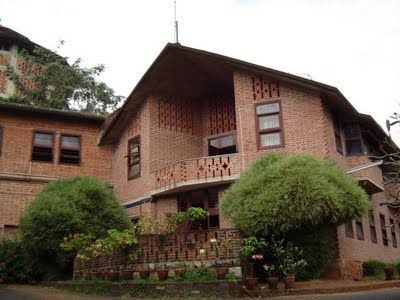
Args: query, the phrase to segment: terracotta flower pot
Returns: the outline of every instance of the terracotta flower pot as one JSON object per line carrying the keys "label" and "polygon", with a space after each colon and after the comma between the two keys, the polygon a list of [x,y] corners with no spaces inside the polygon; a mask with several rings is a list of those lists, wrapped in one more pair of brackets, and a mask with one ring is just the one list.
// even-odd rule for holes
{"label": "terracotta flower pot", "polygon": [[130,280],[134,277],[133,276],[134,271],[132,270],[122,270],[120,276],[122,280]]}
{"label": "terracotta flower pot", "polygon": [[268,285],[271,290],[277,290],[277,288],[279,280],[277,277],[268,277],[267,280]]}
{"label": "terracotta flower pot", "polygon": [[91,278],[91,272],[89,271],[84,271],[83,274],[83,278],[86,280],[90,280]]}
{"label": "terracotta flower pot", "polygon": [[3,284],[4,283],[4,279],[2,278],[0,278],[0,284]]}
{"label": "terracotta flower pot", "polygon": [[227,267],[218,267],[216,268],[217,278],[220,279],[224,279],[225,277],[229,272],[229,268]]}
{"label": "terracotta flower pot", "polygon": [[286,276],[288,277],[283,277],[283,280],[285,284],[285,288],[288,289],[293,289],[294,287],[295,278],[292,276]]}
{"label": "terracotta flower pot", "polygon": [[385,271],[386,279],[384,280],[393,280],[393,271],[394,273],[393,267],[388,267],[384,268],[384,273]]}
{"label": "terracotta flower pot", "polygon": [[245,279],[246,285],[251,289],[257,286],[258,282],[258,278],[248,277],[246,278]]}
{"label": "terracotta flower pot", "polygon": [[174,272],[175,276],[179,277],[183,276],[183,275],[185,271],[184,269],[174,269]]}
{"label": "terracotta flower pot", "polygon": [[148,270],[140,270],[139,273],[140,278],[143,279],[148,279],[150,275],[150,271]]}
{"label": "terracotta flower pot", "polygon": [[168,271],[169,273],[168,269],[160,269],[162,270],[157,270],[157,274],[160,281],[166,280],[168,277]]}
{"label": "terracotta flower pot", "polygon": [[115,271],[109,271],[105,272],[105,279],[107,280],[114,281],[118,280],[119,273]]}

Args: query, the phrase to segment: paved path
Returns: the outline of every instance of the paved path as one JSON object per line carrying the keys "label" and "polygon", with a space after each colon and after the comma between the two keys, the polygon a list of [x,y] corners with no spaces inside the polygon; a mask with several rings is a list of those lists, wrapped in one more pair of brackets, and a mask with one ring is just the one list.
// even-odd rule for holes
{"label": "paved path", "polygon": [[66,291],[62,291],[51,288],[37,286],[19,285],[0,285],[0,300],[64,300],[87,300],[91,299],[100,300],[109,300],[124,299],[120,297],[105,297],[89,295],[78,295],[70,293]]}
{"label": "paved path", "polygon": [[[0,285],[0,299],[3,300],[68,300],[87,300],[91,299],[100,300],[106,300],[129,299],[126,297],[104,297],[89,295],[78,295],[54,289],[37,286],[13,285]],[[302,300],[400,300],[400,288],[393,288],[391,289],[386,289],[374,291],[352,293],[346,294],[324,295],[291,296],[274,297],[273,300],[287,300],[291,299]],[[272,298],[264,298],[268,300]]]}
{"label": "paved path", "polygon": [[294,299],[299,300],[400,300],[400,288],[390,288],[392,289],[387,289],[372,291],[360,292],[344,294],[324,295],[316,295],[294,296],[289,296],[275,297],[271,299],[277,300],[281,299],[282,300]]}

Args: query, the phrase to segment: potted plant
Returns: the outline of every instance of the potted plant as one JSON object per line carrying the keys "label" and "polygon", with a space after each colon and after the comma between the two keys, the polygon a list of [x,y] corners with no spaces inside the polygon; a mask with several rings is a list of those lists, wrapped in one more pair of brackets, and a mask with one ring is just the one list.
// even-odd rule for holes
{"label": "potted plant", "polygon": [[263,261],[264,257],[261,253],[266,250],[267,244],[264,239],[258,239],[255,237],[247,237],[242,240],[242,246],[240,250],[240,254],[245,268],[246,269],[245,274],[245,282],[249,288],[254,288],[258,283],[258,278],[254,276],[254,267],[255,263]]}
{"label": "potted plant", "polygon": [[290,243],[284,244],[284,240],[276,241],[273,239],[272,250],[275,255],[278,265],[280,269],[284,276],[283,279],[286,289],[292,289],[294,286],[295,278],[295,274],[299,269],[303,268],[308,264],[305,260],[301,258],[303,253],[302,249]]}
{"label": "potted plant", "polygon": [[182,277],[185,273],[186,269],[186,265],[184,264],[177,264],[174,269],[174,273],[176,277]]}
{"label": "potted plant", "polygon": [[266,280],[268,284],[269,289],[273,290],[277,290],[278,286],[279,278],[275,276],[275,269],[276,271],[275,265],[271,264],[264,264],[264,270],[267,272],[268,276]]}
{"label": "potted plant", "polygon": [[107,270],[104,275],[106,280],[114,281],[118,280],[119,274],[119,272],[114,270],[112,267],[111,269]]}
{"label": "potted plant", "polygon": [[393,277],[394,269],[392,264],[387,264],[385,268],[384,269],[385,274],[386,276],[385,280],[393,280]]}
{"label": "potted plant", "polygon": [[224,279],[225,277],[229,272],[229,268],[218,261],[219,256],[220,254],[220,250],[224,249],[229,246],[225,243],[221,241],[219,241],[215,238],[211,238],[213,239],[210,239],[210,244],[211,242],[212,247],[215,251],[216,259],[215,259],[217,278],[220,279]]}
{"label": "potted plant", "polygon": [[140,278],[143,279],[148,279],[150,275],[150,271],[147,265],[143,265],[141,269],[138,271],[139,273]]}
{"label": "potted plant", "polygon": [[136,249],[131,249],[131,253],[128,256],[129,260],[131,264],[128,264],[123,271],[122,269],[121,272],[121,279],[125,280],[129,280],[133,278],[134,268],[133,269],[133,264],[137,262],[138,256],[138,250]]}
{"label": "potted plant", "polygon": [[208,212],[205,210],[199,207],[192,207],[188,209],[186,213],[188,218],[190,222],[190,228],[197,230],[203,229],[202,228],[202,223],[208,216]]}
{"label": "potted plant", "polygon": [[164,264],[163,266],[162,264],[161,269],[158,269],[157,272],[158,277],[159,281],[164,281],[164,280],[168,279],[168,275],[169,271]]}

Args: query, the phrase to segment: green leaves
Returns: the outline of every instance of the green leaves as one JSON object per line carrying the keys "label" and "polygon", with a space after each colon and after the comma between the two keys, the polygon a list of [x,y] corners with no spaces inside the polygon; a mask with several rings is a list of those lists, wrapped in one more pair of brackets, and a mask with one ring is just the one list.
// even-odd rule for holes
{"label": "green leaves", "polygon": [[54,181],[47,185],[28,206],[20,220],[20,225],[23,243],[29,254],[36,259],[41,266],[49,265],[63,272],[71,269],[72,260],[79,243],[60,248],[60,243],[64,242],[64,237],[79,235],[84,245],[86,238],[88,243],[98,238],[106,236],[109,229],[123,230],[131,228],[131,223],[125,212],[118,202],[110,189],[102,181],[89,177],[80,176]]}
{"label": "green leaves", "polygon": [[301,154],[285,157],[278,154],[268,154],[257,161],[246,171],[239,178],[226,192],[222,204],[222,212],[230,218],[235,227],[240,228],[247,235],[257,235],[282,234],[324,224],[340,224],[362,214],[367,211],[369,203],[368,197],[355,180],[345,174],[343,170],[330,162],[319,159],[307,154]]}
{"label": "green leaves", "polygon": [[[22,71],[9,66],[7,70],[8,77],[13,81],[19,91],[18,96],[12,97],[15,103],[25,104],[49,108],[69,110],[76,110],[95,113],[104,114],[114,110],[123,97],[115,95],[114,91],[103,82],[99,81],[98,78],[105,69],[104,65],[99,65],[89,68],[81,67],[81,59],[78,59],[70,65],[67,63],[68,57],[62,57],[55,53],[46,49],[40,47],[36,47],[31,54],[25,50],[21,51],[20,55],[24,60],[25,66]],[[8,98],[0,98],[0,102],[9,102]]]}

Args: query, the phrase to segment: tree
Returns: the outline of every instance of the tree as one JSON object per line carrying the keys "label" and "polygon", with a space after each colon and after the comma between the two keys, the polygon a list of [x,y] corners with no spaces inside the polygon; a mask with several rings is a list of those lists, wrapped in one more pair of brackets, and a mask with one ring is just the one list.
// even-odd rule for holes
{"label": "tree", "polygon": [[235,226],[242,229],[248,235],[286,233],[323,224],[332,224],[337,225],[353,219],[365,213],[370,205],[367,195],[358,185],[356,180],[346,175],[344,171],[332,162],[319,159],[307,154],[299,154],[286,157],[276,154],[269,154],[257,161],[246,171],[239,178],[225,193],[222,205],[222,212],[229,217]]}
{"label": "tree", "polygon": [[90,234],[94,239],[105,236],[109,229],[123,230],[131,228],[130,220],[110,189],[103,182],[93,178],[76,176],[72,178],[58,180],[50,183],[43,189],[29,205],[20,219],[20,226],[23,244],[27,252],[46,278],[70,273],[72,267],[73,253],[62,251],[60,245],[64,238],[76,234]]}
{"label": "tree", "polygon": [[296,276],[300,279],[318,278],[334,254],[335,244],[335,232],[337,226],[367,212],[369,205],[368,196],[358,185],[356,180],[346,175],[344,171],[332,162],[320,159],[307,154],[299,154],[285,157],[278,154],[268,154],[257,161],[247,170],[241,174],[240,178],[225,192],[221,205],[222,213],[228,217],[236,228],[240,228],[246,236],[252,236],[261,237],[270,242],[273,235],[278,239],[284,239],[286,243],[291,243],[303,249],[303,254],[307,264],[303,270]]}
{"label": "tree", "polygon": [[99,81],[98,77],[105,69],[104,65],[99,65],[89,68],[81,67],[81,59],[77,59],[70,66],[67,62],[68,58],[59,56],[58,54],[38,46],[31,52],[23,49],[20,54],[26,63],[26,67],[18,71],[9,65],[7,71],[9,77],[17,87],[18,95],[7,98],[0,98],[0,102],[17,103],[49,108],[69,110],[76,110],[95,113],[106,114],[116,108],[116,107],[123,97],[115,95],[114,91],[103,82]]}

